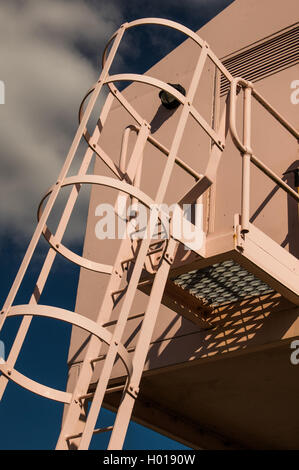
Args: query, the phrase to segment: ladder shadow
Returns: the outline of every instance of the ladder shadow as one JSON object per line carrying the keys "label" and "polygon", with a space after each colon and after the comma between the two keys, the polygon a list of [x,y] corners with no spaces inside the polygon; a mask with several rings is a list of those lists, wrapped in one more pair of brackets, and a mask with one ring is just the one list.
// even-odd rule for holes
{"label": "ladder shadow", "polygon": [[[284,248],[289,244],[289,252],[293,255],[299,258],[299,226],[298,207],[298,203],[287,193],[287,217],[288,229],[287,234],[285,238],[280,244]],[[266,207],[268,204],[276,194],[280,188],[277,184],[266,197],[253,214],[250,219],[250,223],[253,223]],[[294,175],[291,173],[287,173],[282,178],[290,187],[294,188]],[[286,172],[299,167],[299,160],[295,160],[286,170]]]}
{"label": "ladder shadow", "polygon": [[208,330],[196,329],[191,333],[186,333],[185,323],[189,320],[183,319],[181,327],[176,332],[175,337],[167,340],[167,335],[177,320],[176,316],[159,337],[152,343],[148,356],[148,368],[160,367],[162,363],[169,364],[169,357],[173,363],[189,361],[197,359],[210,357],[238,351],[271,342],[280,341],[298,317],[298,308],[276,293],[272,293],[262,297],[255,297],[238,303],[230,304],[220,309],[215,309],[213,315],[207,318],[213,324],[213,328]]}

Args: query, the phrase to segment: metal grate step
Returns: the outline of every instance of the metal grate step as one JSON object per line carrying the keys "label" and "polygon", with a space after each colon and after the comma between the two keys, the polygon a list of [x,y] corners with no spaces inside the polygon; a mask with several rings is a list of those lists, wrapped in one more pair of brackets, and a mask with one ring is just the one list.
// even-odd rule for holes
{"label": "metal grate step", "polygon": [[180,275],[172,279],[174,283],[194,296],[213,307],[217,307],[229,303],[237,302],[244,299],[262,295],[274,292],[274,290],[268,285],[249,272],[233,260],[227,260],[220,263],[217,263],[205,268],[188,272]]}

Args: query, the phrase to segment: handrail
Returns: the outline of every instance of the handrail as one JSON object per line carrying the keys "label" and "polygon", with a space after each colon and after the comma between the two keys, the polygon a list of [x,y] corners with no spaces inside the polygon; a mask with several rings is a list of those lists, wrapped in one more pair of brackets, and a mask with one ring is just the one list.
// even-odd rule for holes
{"label": "handrail", "polygon": [[236,77],[231,81],[230,100],[230,111],[229,115],[230,125],[230,130],[233,141],[241,153],[252,153],[251,148],[247,148],[241,141],[238,135],[236,124],[236,105],[237,89],[238,85],[242,85],[245,87],[253,88],[253,85],[248,81],[240,77]]}
{"label": "handrail", "polygon": [[299,140],[299,133],[282,115],[266,100],[253,88],[252,92],[257,101],[267,110],[268,110],[273,117],[281,124],[298,140]]}
{"label": "handrail", "polygon": [[[175,159],[175,163],[187,173],[191,176],[194,177],[197,181],[201,179],[203,175],[199,173],[191,167],[180,158],[177,156]],[[162,144],[150,134],[149,133],[148,140],[149,142],[166,156],[168,156],[170,152],[170,150]],[[137,132],[140,130],[140,126],[132,124],[134,125],[132,125],[127,126],[131,129],[133,129]]]}
{"label": "handrail", "polygon": [[246,89],[250,88],[251,93],[264,108],[268,110],[275,119],[282,124],[285,129],[289,131],[292,136],[299,140],[299,133],[281,114],[276,111],[274,107],[261,96],[254,88],[252,83],[240,77],[236,77],[231,81],[230,102],[230,130],[233,141],[244,157],[244,155],[249,154],[250,156],[250,161],[273,181],[282,189],[285,191],[299,203],[299,194],[295,191],[268,167],[256,156],[254,154],[249,144],[242,142],[238,135],[236,127],[236,107],[237,87],[241,86]]}

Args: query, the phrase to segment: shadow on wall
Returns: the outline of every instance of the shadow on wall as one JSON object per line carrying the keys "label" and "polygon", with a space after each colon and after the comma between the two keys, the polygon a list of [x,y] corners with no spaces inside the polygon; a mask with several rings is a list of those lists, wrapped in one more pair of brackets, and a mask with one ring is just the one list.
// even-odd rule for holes
{"label": "shadow on wall", "polygon": [[[148,364],[149,368],[161,367],[161,361],[165,356],[165,365],[170,359],[174,362],[181,362],[214,356],[220,354],[243,350],[250,347],[281,339],[298,317],[298,308],[275,292],[262,297],[255,297],[238,303],[230,304],[225,307],[216,308],[209,319],[214,325],[213,329],[197,331],[191,334],[180,336],[180,328],[176,333],[176,338],[169,341],[164,340],[172,325],[171,323],[160,337],[151,345],[148,357]],[[176,316],[174,322],[178,320]]]}
{"label": "shadow on wall", "polygon": [[[288,225],[288,233],[286,239],[282,243],[283,248],[288,245],[290,253],[298,258],[299,258],[299,204],[289,194],[287,197]],[[299,160],[296,160],[286,171],[285,177],[286,181],[293,189],[297,190],[295,183],[295,179],[294,170],[299,168]]]}
{"label": "shadow on wall", "polygon": [[150,123],[151,128],[151,132],[152,134],[156,132],[162,125],[165,121],[166,121],[174,114],[177,109],[168,109],[164,106],[161,104],[158,109],[155,115]]}
{"label": "shadow on wall", "polygon": [[[287,194],[287,201],[288,223],[288,231],[287,235],[283,241],[281,242],[281,246],[284,248],[288,247],[288,251],[295,257],[299,258],[299,219],[298,204],[293,197]],[[279,190],[282,191],[278,185],[275,186],[256,210],[250,219],[250,223],[254,223],[255,220]],[[292,170],[299,168],[299,160],[295,160],[286,170],[282,178],[290,187],[296,191],[295,183],[294,178],[294,173]]]}

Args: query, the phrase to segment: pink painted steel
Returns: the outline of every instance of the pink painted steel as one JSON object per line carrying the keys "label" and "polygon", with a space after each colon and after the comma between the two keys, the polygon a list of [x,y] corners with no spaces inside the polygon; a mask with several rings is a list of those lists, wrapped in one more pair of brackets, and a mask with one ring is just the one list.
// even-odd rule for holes
{"label": "pink painted steel", "polygon": [[[48,317],[63,321],[79,327],[92,334],[108,345],[112,344],[113,338],[111,333],[106,329],[89,319],[81,315],[64,309],[42,305],[31,305],[19,305],[11,307],[7,317],[20,316],[27,316],[31,317],[36,316]],[[56,390],[33,381],[24,376],[14,369],[10,369],[7,364],[0,364],[0,370],[8,377],[23,387],[37,394],[53,400],[69,403],[71,397],[69,393]],[[128,376],[132,375],[132,367],[131,360],[124,346],[120,343],[118,347],[117,353],[121,359],[126,369]]]}
{"label": "pink painted steel", "polygon": [[128,146],[129,136],[132,130],[136,130],[131,126],[127,126],[129,127],[126,127],[122,138],[121,151],[120,155],[119,166],[123,174],[125,173],[126,169],[126,165]]}
{"label": "pink painted steel", "polygon": [[[146,207],[150,208],[154,203],[154,201],[139,189],[123,181],[121,181],[108,177],[93,175],[81,175],[83,176],[66,177],[61,187],[73,186],[85,184],[91,184],[104,186],[117,189],[134,197],[143,203]],[[80,266],[93,271],[111,274],[113,266],[94,262],[78,255],[66,248],[63,244],[58,241],[57,237],[52,234],[46,224],[43,231],[44,236],[53,249],[74,263],[80,265]],[[42,206],[43,202],[47,197],[54,190],[55,186],[52,186],[44,196],[40,204],[38,212],[38,217],[42,217]],[[135,173],[137,170],[137,165],[136,164]]]}
{"label": "pink painted steel", "polygon": [[7,315],[8,311],[12,304],[25,274],[45,224],[57,197],[63,181],[70,167],[81,139],[89,118],[102,88],[104,81],[108,75],[108,71],[113,60],[117,49],[125,30],[122,28],[116,37],[115,41],[110,52],[108,59],[103,69],[96,87],[91,97],[81,122],[79,126],[68,154],[65,162],[59,176],[55,187],[49,199],[29,245],[26,253],[10,291],[6,300],[0,313],[0,330],[2,327]]}
{"label": "pink painted steel", "polygon": [[251,92],[252,88],[248,83],[244,91],[244,107],[243,120],[244,146],[247,151],[243,154],[242,163],[242,195],[241,202],[242,206],[241,219],[241,231],[243,234],[249,232],[250,204],[250,161],[252,153],[251,144]]}
{"label": "pink painted steel", "polygon": [[[64,421],[57,444],[57,449],[69,449],[70,442],[65,437],[71,435],[78,422],[81,412],[80,404],[78,402],[77,397],[87,393],[88,389],[93,373],[93,368],[90,360],[99,356],[101,347],[93,336],[88,345],[87,351],[82,365],[76,386],[73,392],[73,398]],[[131,240],[124,238],[121,243],[110,279],[103,299],[101,308],[96,322],[103,324],[108,322],[112,311],[115,305],[111,294],[119,289],[123,273],[123,268],[122,264],[125,259],[132,257],[131,244]],[[138,151],[142,152],[144,146],[149,132],[145,132],[145,127],[148,131],[148,126],[144,126],[144,131],[139,134],[127,169],[133,180],[134,176],[132,172],[136,166],[136,156]],[[105,379],[106,381],[99,389],[99,395],[104,394],[106,390],[111,368],[112,369],[114,361],[109,363],[105,361],[107,370]],[[114,358],[116,357],[118,346],[115,342],[119,343],[119,339],[115,339],[114,334],[112,346],[109,349]],[[124,311],[122,321],[125,322],[129,313]],[[132,191],[140,191],[133,187],[125,184]],[[120,316],[116,325],[122,328]],[[132,291],[132,278],[129,285]],[[142,259],[141,270],[143,266],[144,259]],[[120,184],[116,180],[113,184]],[[140,261],[140,250],[138,254]],[[88,418],[90,421],[90,412]],[[138,281],[136,274],[135,279]]]}
{"label": "pink painted steel", "polygon": [[[204,175],[200,175],[196,184],[181,198],[179,202],[180,206],[183,206],[185,204],[191,204],[199,197],[215,182],[218,168],[220,162],[221,156],[225,146],[223,144],[220,146],[214,145],[211,151],[210,156],[206,170]],[[219,128],[218,132],[220,137],[220,142],[225,142],[226,137],[228,132],[227,119],[227,102],[226,102],[221,116]]]}
{"label": "pink painted steel", "polygon": [[[9,368],[13,368],[15,364],[21,349],[33,317],[27,316],[23,318],[16,337],[13,344],[6,362]],[[50,249],[45,260],[38,279],[33,293],[29,303],[34,305],[38,302],[43,290],[52,266],[56,256],[56,251]],[[63,214],[57,228],[56,237],[57,242],[60,243],[67,226],[73,208],[78,196],[78,191],[77,186],[72,189]],[[84,175],[87,171],[91,161],[93,153],[89,148],[84,157],[77,176]],[[109,94],[105,103],[100,117],[100,121],[103,125],[105,122],[112,104],[113,99],[111,94]],[[2,375],[0,378],[0,399],[1,399],[5,390],[8,380],[6,376]],[[99,136],[99,130],[97,126],[91,139],[97,140]]]}
{"label": "pink painted steel", "polygon": [[[122,74],[118,75],[113,75],[109,77],[105,82],[108,83],[118,81],[130,81],[139,82],[151,85],[164,90],[168,92],[177,98],[177,100],[183,104],[186,102],[187,98],[179,92],[172,87],[165,83],[160,80],[142,75],[134,74]],[[199,113],[192,105],[192,103],[189,99],[188,103],[190,115],[198,122],[203,129],[213,140],[216,145],[222,150],[224,149],[224,143],[220,140],[218,135]],[[205,60],[207,53],[205,52],[202,60]]]}
{"label": "pink painted steel", "polygon": [[[125,26],[127,30],[134,27],[138,26],[143,25],[155,24],[172,28],[181,32],[191,39],[197,44],[201,47],[203,47],[204,41],[200,38],[198,34],[186,27],[176,22],[159,18],[145,18],[143,19],[137,20],[126,24]],[[209,57],[225,77],[230,81],[232,80],[232,76],[215,54],[211,51],[209,51]],[[102,61],[102,66],[106,65],[106,59],[108,48],[111,43],[115,38],[119,31],[119,29],[109,40],[104,51]]]}
{"label": "pink painted steel", "polygon": [[118,410],[114,426],[108,447],[109,450],[115,450],[122,449],[124,441],[134,405],[139,391],[139,385],[153,332],[156,322],[158,313],[171,264],[170,260],[174,260],[178,244],[171,238],[167,248],[167,257],[163,256],[163,261],[155,278],[141,330],[136,347],[133,360],[133,372],[129,386],[130,393],[125,393]]}
{"label": "pink painted steel", "polygon": [[248,87],[252,89],[252,94],[276,120],[282,124],[290,133],[294,137],[299,141],[299,134],[294,127],[289,124],[287,120],[280,115],[260,94],[255,91],[253,85],[249,82],[239,77],[237,77],[231,81],[230,101],[230,112],[229,116],[230,126],[230,131],[235,144],[242,154],[250,154],[251,160],[254,164],[257,167],[296,200],[299,201],[299,194],[295,191],[254,155],[252,148],[247,148],[245,144],[241,142],[237,132],[236,123],[236,98],[238,85],[242,85],[245,89]]}
{"label": "pink painted steel", "polygon": [[[197,180],[201,179],[203,175],[199,173],[192,168],[185,162],[180,158],[177,156],[175,159],[175,163],[187,173],[192,176]],[[165,155],[168,156],[170,150],[150,134],[149,134],[148,138],[148,142],[150,143],[159,150]],[[133,129],[137,132],[141,128],[138,126],[128,126]]]}
{"label": "pink painted steel", "polygon": [[[133,302],[145,259],[148,250],[154,227],[151,226],[146,229],[149,231],[149,236],[142,241],[130,280],[114,334],[115,346],[110,347],[107,354],[104,366],[101,372],[96,390],[88,416],[79,447],[79,449],[87,449],[89,445],[96,422],[104,397],[105,392],[115,359],[115,355],[117,351],[117,346],[123,334],[129,312]],[[190,105],[194,97],[203,69],[207,55],[206,48],[203,48],[200,54],[186,98],[169,154],[164,172],[162,176],[155,200],[156,205],[162,203],[171,175],[175,162],[175,158],[179,147],[190,110]],[[167,262],[167,269],[163,268],[164,262],[158,272],[150,297],[147,310],[144,317],[143,324],[147,325],[146,318],[150,317],[149,327],[146,332],[149,336],[148,342],[144,340],[144,345],[147,353],[148,347],[160,303],[167,278],[169,269],[169,265]],[[125,435],[129,422],[131,411],[130,407],[126,407],[126,419],[115,422],[113,436]],[[136,389],[140,381],[137,383],[129,383],[129,387],[125,393],[131,395],[133,392],[134,400],[137,396]],[[137,363],[136,372],[141,378],[145,358],[143,358]],[[173,241],[175,248],[176,243]],[[114,446],[112,439],[112,446]]]}
{"label": "pink painted steel", "polygon": [[[130,239],[120,241],[113,265],[101,264],[77,255],[63,245],[61,241],[69,220],[82,184],[101,185],[127,194],[126,199],[132,198],[139,201],[152,211],[157,222],[159,215],[157,206],[163,203],[176,164],[198,181],[178,203],[182,204],[199,200],[206,189],[214,182],[224,147],[229,126],[234,143],[242,154],[243,167],[241,228],[236,222],[237,243],[242,245],[241,232],[246,235],[250,228],[250,161],[298,201],[298,194],[254,155],[251,146],[251,100],[252,96],[281,124],[298,140],[298,133],[254,88],[251,83],[241,78],[234,79],[206,43],[194,32],[172,21],[156,18],[138,20],[122,25],[109,41],[103,55],[103,69],[98,81],[87,93],[80,106],[78,129],[56,184],[49,189],[41,201],[38,212],[38,224],[18,273],[0,315],[0,330],[7,316],[24,315],[22,323],[7,361],[0,368],[3,374],[0,379],[0,397],[4,392],[8,379],[12,380],[35,393],[68,404],[56,449],[67,449],[73,446],[87,450],[94,432],[112,431],[108,449],[118,449],[122,447],[136,398],[148,350],[168,276],[179,243],[184,243],[184,239],[177,240],[170,238],[157,270],[153,272],[154,279],[145,314],[130,315],[131,310],[149,250],[154,228],[152,222],[148,224],[146,237],[135,251]],[[109,75],[109,71],[125,31],[132,27],[153,24],[170,27],[183,33],[199,46],[199,54],[186,97],[163,81],[146,75],[130,74]],[[91,334],[76,384],[72,393],[64,392],[47,387],[24,376],[14,369],[15,364],[32,319],[35,315],[51,317],[68,322],[83,329]],[[95,322],[79,314],[54,307],[37,305],[57,253],[86,269],[111,275]],[[182,104],[173,139],[169,149],[152,136],[149,124],[116,87],[113,82],[129,81],[144,83],[170,93]],[[219,75],[223,75],[231,84],[230,107],[226,100],[219,126],[210,125],[195,108],[193,103],[204,67],[209,58],[215,66]],[[190,115],[210,140],[211,150],[205,174],[201,175],[178,157],[179,150]],[[98,142],[102,130],[115,98],[136,122],[137,126],[131,125],[124,130],[118,167]],[[96,422],[106,393],[117,356],[121,358],[126,370],[127,379],[123,389],[122,401],[113,427],[95,430]],[[28,306],[11,306],[41,235],[45,236],[50,245],[49,251]],[[147,143],[151,143],[163,154],[168,157],[154,200],[139,189],[143,162],[143,153]],[[60,190],[68,185],[73,187],[55,235],[50,232],[46,223]],[[128,320],[139,317],[143,319],[132,363],[127,351],[121,343]],[[103,341],[108,348],[85,423],[79,423],[85,400],[91,397],[89,390],[94,371],[94,364],[99,358]],[[91,136],[87,129],[89,119],[104,84],[108,86],[110,92],[100,117],[100,122]],[[124,263],[132,263],[130,277],[117,320],[110,320],[116,303],[112,294],[119,291],[124,277]],[[236,95],[238,86],[244,87],[243,142],[239,139],[236,128]],[[78,174],[71,177],[66,177],[82,137],[86,140],[88,147]],[[94,152],[113,174],[115,178],[86,174]],[[128,163],[127,158],[129,133],[133,130],[138,136]],[[115,325],[112,334],[106,327]],[[89,101],[84,112],[85,102],[89,96]]]}
{"label": "pink painted steel", "polygon": [[[231,81],[230,104],[230,130],[234,143],[240,151],[242,156],[242,190],[241,231],[243,235],[249,232],[250,206],[250,162],[251,162],[274,181],[278,186],[284,190],[292,197],[299,202],[299,194],[295,191],[257,158],[253,155],[253,151],[251,147],[251,110],[252,108],[251,99],[253,95],[263,107],[294,137],[299,140],[299,133],[258,93],[255,91],[252,83],[241,78],[237,77]],[[236,99],[238,86],[242,86],[244,90],[243,130],[243,142],[239,139],[236,126]]]}
{"label": "pink painted steel", "polygon": [[[162,202],[171,173],[171,170],[175,162],[176,155],[187,119],[189,114],[189,108],[195,92],[207,55],[206,49],[203,49],[199,59],[187,97],[190,101],[184,103],[182,114],[179,122],[178,129],[173,142],[162,178],[155,202],[158,203]],[[87,419],[86,430],[82,433],[83,448],[90,440],[92,432],[98,412],[102,402],[114,361],[116,349],[112,346],[109,350],[101,377],[99,381],[96,394],[97,400],[94,399]],[[128,313],[125,309],[129,309],[134,297],[146,254],[149,246],[149,238],[142,241],[141,245],[130,282],[116,329],[117,332],[119,327],[121,332],[123,331]],[[73,403],[70,408],[56,448],[65,448],[66,444],[66,440],[65,436],[69,435],[68,430],[73,425],[76,420],[76,415],[78,416],[79,411],[74,405]],[[133,152],[127,172],[130,178],[130,166],[136,172],[137,168],[134,162],[136,160]],[[105,308],[105,313],[109,311],[104,298],[103,305]],[[84,376],[88,372],[83,370],[80,375]],[[108,285],[107,293],[112,292]]]}

